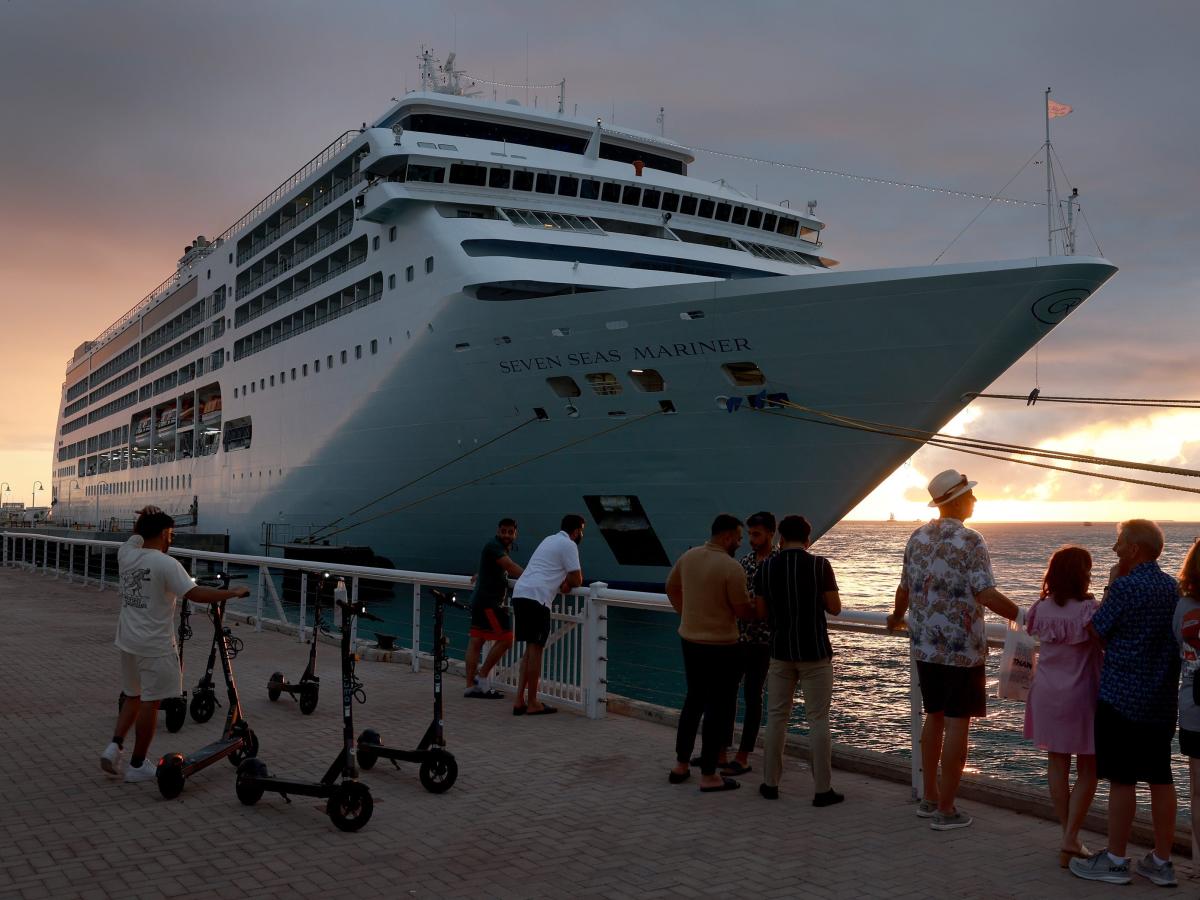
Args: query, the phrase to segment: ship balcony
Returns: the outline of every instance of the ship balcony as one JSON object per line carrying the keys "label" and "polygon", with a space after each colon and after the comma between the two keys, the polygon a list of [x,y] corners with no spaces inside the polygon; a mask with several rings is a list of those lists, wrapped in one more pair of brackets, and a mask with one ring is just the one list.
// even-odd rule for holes
{"label": "ship balcony", "polygon": [[365,220],[377,223],[383,223],[398,213],[401,207],[412,200],[411,194],[404,183],[392,182],[376,182],[357,197],[355,203],[360,217]]}

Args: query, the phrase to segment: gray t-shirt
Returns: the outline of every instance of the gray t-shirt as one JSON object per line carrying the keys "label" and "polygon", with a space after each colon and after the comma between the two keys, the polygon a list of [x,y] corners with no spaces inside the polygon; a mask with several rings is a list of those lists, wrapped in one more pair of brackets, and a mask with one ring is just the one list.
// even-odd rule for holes
{"label": "gray t-shirt", "polygon": [[189,592],[196,584],[177,560],[157,550],[145,550],[141,536],[135,534],[118,549],[121,602],[115,644],[120,649],[135,656],[154,657],[177,653],[174,621],[176,600]]}
{"label": "gray t-shirt", "polygon": [[1184,730],[1200,733],[1200,706],[1193,700],[1193,685],[1197,671],[1200,667],[1200,600],[1187,596],[1180,598],[1174,614],[1173,625],[1174,635],[1179,643],[1182,666],[1182,677],[1179,695],[1179,727]]}

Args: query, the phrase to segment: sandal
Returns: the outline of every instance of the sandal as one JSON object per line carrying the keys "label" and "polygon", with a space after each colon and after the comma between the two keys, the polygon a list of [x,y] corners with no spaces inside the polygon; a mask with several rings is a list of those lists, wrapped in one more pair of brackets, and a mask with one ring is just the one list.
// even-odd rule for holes
{"label": "sandal", "polygon": [[527,707],[524,705],[520,705],[518,706],[514,706],[512,712],[512,716],[520,716],[525,715],[527,711]]}
{"label": "sandal", "polygon": [[752,772],[752,768],[748,765],[743,765],[736,761],[731,761],[719,766],[723,775],[726,775],[738,777]]}
{"label": "sandal", "polygon": [[702,787],[698,790],[703,793],[711,793],[735,790],[740,788],[740,783],[733,779],[722,777],[722,785]]}
{"label": "sandal", "polygon": [[524,715],[531,716],[537,716],[554,714],[558,711],[557,708],[544,704],[542,708],[535,710],[527,710]]}
{"label": "sandal", "polygon": [[673,771],[669,771],[669,784],[680,784],[689,779],[690,775],[690,769],[688,772],[680,773]]}

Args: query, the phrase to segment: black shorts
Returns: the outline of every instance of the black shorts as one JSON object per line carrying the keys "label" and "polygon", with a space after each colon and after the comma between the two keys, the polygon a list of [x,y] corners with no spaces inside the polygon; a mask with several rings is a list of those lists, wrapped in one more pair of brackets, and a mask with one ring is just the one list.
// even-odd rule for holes
{"label": "black shorts", "polygon": [[1094,725],[1097,777],[1122,785],[1132,785],[1141,782],[1156,785],[1173,784],[1171,764],[1175,723],[1164,724],[1136,722],[1125,717],[1104,700],[1097,703]]}
{"label": "black shorts", "polygon": [[941,713],[951,718],[986,717],[986,683],[985,666],[963,667],[916,661],[918,675],[925,713],[934,714]]}
{"label": "black shorts", "polygon": [[545,646],[551,630],[551,613],[548,607],[535,600],[524,598],[514,598],[512,602],[516,623],[515,634],[516,640],[539,646]]}
{"label": "black shorts", "polygon": [[1200,732],[1186,730],[1181,728],[1179,731],[1179,741],[1181,753],[1186,756],[1192,759],[1200,759]]}
{"label": "black shorts", "polygon": [[474,602],[472,606],[471,613],[470,636],[488,641],[510,639],[513,635],[510,615],[508,610],[495,604]]}

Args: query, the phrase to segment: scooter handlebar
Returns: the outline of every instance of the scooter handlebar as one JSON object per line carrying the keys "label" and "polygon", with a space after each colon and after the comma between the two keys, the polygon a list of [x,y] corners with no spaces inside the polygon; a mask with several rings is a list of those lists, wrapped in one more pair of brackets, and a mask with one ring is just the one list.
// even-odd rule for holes
{"label": "scooter handlebar", "polygon": [[336,602],[338,606],[349,611],[353,615],[359,618],[382,623],[383,619],[366,611],[365,606],[360,603],[356,606],[347,600],[338,599]]}
{"label": "scooter handlebar", "polygon": [[447,605],[463,610],[469,610],[470,607],[456,600],[456,596],[445,591],[435,588],[430,588],[430,592],[438,602]]}

